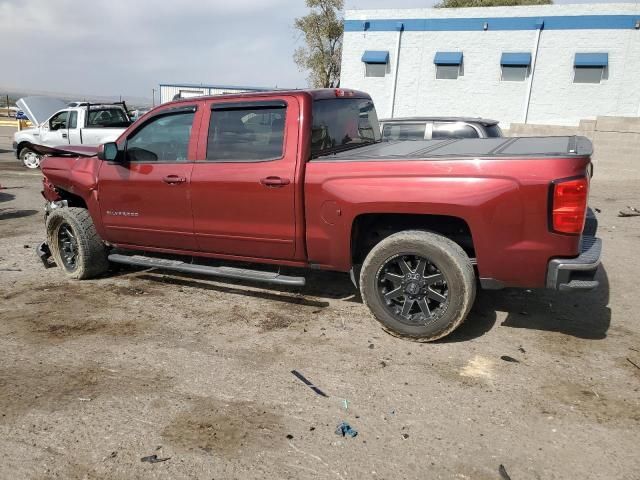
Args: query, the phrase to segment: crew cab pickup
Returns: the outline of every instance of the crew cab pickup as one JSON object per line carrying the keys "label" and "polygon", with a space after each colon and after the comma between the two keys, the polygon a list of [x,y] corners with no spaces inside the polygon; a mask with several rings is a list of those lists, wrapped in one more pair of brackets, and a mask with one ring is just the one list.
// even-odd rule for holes
{"label": "crew cab pickup", "polygon": [[[575,290],[595,288],[602,242],[595,237],[597,222],[588,212],[591,143],[583,137],[459,139],[382,142],[374,104],[366,93],[340,89],[303,91],[281,91],[188,99],[160,105],[112,142],[96,148],[53,150],[43,163],[47,242],[39,248],[46,264],[48,248],[57,264],[72,278],[85,279],[105,273],[112,262],[290,286],[305,285],[300,268],[349,272],[374,317],[392,334],[420,341],[436,340],[452,332],[467,316],[478,288],[524,287]],[[243,268],[228,265],[230,261],[243,261]],[[281,273],[279,267],[299,267]],[[248,270],[246,263],[259,264]]]}
{"label": "crew cab pickup", "polygon": [[[17,104],[24,108],[34,127],[18,131],[14,135],[13,147],[17,158],[28,168],[39,168],[41,157],[33,146],[47,146],[51,147],[67,145],[83,145],[96,146],[103,143],[116,140],[132,122],[129,119],[125,102],[110,104],[93,104],[85,102],[75,102],[73,106],[68,106],[53,113],[45,107],[57,104],[47,97],[31,97],[26,99],[20,99]],[[51,101],[45,103],[43,99]]]}

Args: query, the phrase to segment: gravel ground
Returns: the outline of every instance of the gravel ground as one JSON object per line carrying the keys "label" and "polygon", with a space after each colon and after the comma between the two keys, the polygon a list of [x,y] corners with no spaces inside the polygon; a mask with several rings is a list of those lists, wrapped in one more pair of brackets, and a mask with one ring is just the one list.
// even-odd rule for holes
{"label": "gravel ground", "polygon": [[[424,345],[396,339],[381,332],[343,274],[313,273],[304,289],[270,289],[148,270],[121,269],[95,281],[69,281],[56,269],[44,270],[34,252],[44,235],[39,172],[26,171],[11,157],[9,128],[0,130],[0,317],[0,479],[144,479],[359,478],[500,479],[501,463],[512,479],[640,479],[640,337],[637,254],[640,237],[640,218],[617,218],[617,212],[629,204],[640,208],[640,177],[594,182],[590,205],[599,209],[600,232],[605,248],[600,290],[581,294],[512,290],[480,293],[469,320],[445,341]],[[340,421],[346,421],[360,433],[354,438],[337,436],[334,432]],[[327,395],[322,397],[291,374],[296,369]],[[157,464],[140,460],[157,454]]]}

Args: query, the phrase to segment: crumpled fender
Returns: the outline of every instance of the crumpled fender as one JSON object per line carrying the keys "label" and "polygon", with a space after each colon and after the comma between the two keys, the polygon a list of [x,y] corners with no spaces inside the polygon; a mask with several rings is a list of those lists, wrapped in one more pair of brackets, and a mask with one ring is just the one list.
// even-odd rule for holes
{"label": "crumpled fender", "polygon": [[96,155],[98,150],[98,146],[77,145],[61,146],[51,147],[35,144],[30,142],[26,142],[26,146],[33,151],[41,155],[61,157],[91,157]]}

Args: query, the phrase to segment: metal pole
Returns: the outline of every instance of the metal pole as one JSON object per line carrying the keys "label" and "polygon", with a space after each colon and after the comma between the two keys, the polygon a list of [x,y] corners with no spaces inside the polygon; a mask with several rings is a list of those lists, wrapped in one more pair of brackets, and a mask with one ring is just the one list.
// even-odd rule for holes
{"label": "metal pole", "polygon": [[524,117],[523,123],[527,124],[531,97],[536,64],[539,46],[542,29],[544,28],[544,22],[541,22],[538,26],[535,43],[531,66],[531,71],[528,84],[525,104],[523,117]]}
{"label": "metal pole", "polygon": [[152,107],[155,107],[155,88],[152,88]]}
{"label": "metal pole", "polygon": [[6,103],[7,113],[7,117],[10,117],[9,99],[8,93],[6,96]]}
{"label": "metal pole", "polygon": [[401,40],[404,27],[403,22],[397,22],[396,28],[398,31],[395,59],[395,64],[392,90],[391,103],[391,107],[390,118],[394,118],[395,104],[396,93],[397,87],[398,73],[400,56]]}

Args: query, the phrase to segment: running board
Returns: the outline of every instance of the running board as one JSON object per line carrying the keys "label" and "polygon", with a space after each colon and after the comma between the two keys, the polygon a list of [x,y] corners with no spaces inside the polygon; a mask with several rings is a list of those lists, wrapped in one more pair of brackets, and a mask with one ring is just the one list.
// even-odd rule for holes
{"label": "running board", "polygon": [[305,278],[301,277],[285,276],[275,272],[269,272],[229,267],[216,267],[187,263],[183,261],[149,257],[137,255],[126,255],[113,253],[108,256],[108,260],[112,262],[149,268],[156,268],[181,272],[221,277],[231,279],[259,282],[289,286],[305,286]]}

